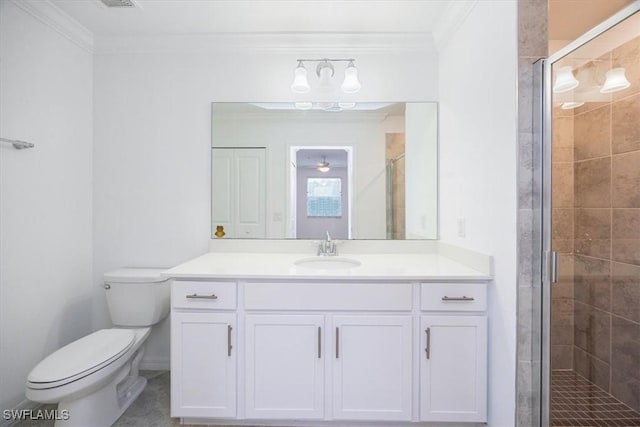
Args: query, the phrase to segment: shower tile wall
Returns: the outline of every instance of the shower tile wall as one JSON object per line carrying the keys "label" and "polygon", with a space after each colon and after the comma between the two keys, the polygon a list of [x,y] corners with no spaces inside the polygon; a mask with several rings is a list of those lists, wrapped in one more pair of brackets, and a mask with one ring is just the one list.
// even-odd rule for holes
{"label": "shower tile wall", "polygon": [[[607,69],[625,67],[631,88],[604,96],[573,111],[573,116],[555,117],[554,164],[554,219],[554,247],[562,253],[563,279],[554,289],[553,312],[553,368],[572,368],[634,409],[640,411],[640,36],[609,53],[577,69],[576,75],[583,88],[599,80],[601,85]],[[567,327],[573,323],[573,337],[568,337]],[[568,355],[572,339],[573,343],[572,361]],[[573,138],[573,153],[568,149]]]}

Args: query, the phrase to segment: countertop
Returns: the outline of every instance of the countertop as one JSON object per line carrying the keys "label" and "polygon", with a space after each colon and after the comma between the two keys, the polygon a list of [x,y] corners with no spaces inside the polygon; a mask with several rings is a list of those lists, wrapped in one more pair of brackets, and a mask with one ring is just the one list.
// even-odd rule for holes
{"label": "countertop", "polygon": [[[412,253],[346,254],[336,259],[345,258],[359,261],[361,265],[349,268],[335,269],[319,269],[294,265],[297,260],[313,258],[313,254],[295,253],[232,253],[210,252],[163,272],[164,277],[180,279],[227,279],[232,278],[236,279],[265,280],[275,279],[282,280],[300,279],[331,280],[341,279],[360,280],[404,280],[461,281],[486,281],[492,278],[487,273],[476,270],[452,259],[437,253]],[[330,261],[334,257],[322,257]]]}

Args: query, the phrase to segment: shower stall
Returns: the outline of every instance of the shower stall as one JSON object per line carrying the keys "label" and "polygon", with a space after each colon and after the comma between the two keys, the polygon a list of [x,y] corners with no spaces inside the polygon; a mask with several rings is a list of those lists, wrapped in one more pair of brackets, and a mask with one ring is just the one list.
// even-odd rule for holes
{"label": "shower stall", "polygon": [[540,87],[542,112],[537,129],[541,131],[541,249],[543,257],[543,284],[539,289],[541,332],[541,362],[540,366],[541,418],[543,426],[640,426],[640,2],[635,2],[547,59],[536,64]]}

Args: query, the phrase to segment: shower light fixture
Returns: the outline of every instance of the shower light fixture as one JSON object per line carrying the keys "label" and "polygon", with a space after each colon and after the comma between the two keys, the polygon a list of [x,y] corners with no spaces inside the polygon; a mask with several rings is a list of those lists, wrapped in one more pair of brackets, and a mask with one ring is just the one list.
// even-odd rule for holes
{"label": "shower light fixture", "polygon": [[329,172],[330,170],[330,164],[326,161],[326,157],[323,156],[323,161],[318,163],[317,162],[316,169],[319,171],[323,173]]}
{"label": "shower light fixture", "polygon": [[332,79],[335,74],[334,62],[348,62],[345,72],[345,77],[340,89],[345,93],[356,93],[361,89],[361,84],[358,78],[358,71],[354,63],[355,59],[335,59],[324,58],[320,59],[298,59],[298,64],[294,70],[294,79],[290,89],[296,93],[309,93],[310,87],[307,76],[307,71],[303,62],[318,62],[316,69],[316,74],[319,80],[319,89],[326,91],[330,90],[332,86]]}
{"label": "shower light fixture", "polygon": [[555,80],[553,88],[553,93],[560,93],[567,92],[578,87],[579,81],[574,77],[571,66],[565,66],[558,69]]}
{"label": "shower light fixture", "polygon": [[602,93],[610,93],[619,91],[623,90],[627,88],[631,85],[627,79],[625,75],[625,68],[614,68],[606,73],[606,79],[600,91]]}

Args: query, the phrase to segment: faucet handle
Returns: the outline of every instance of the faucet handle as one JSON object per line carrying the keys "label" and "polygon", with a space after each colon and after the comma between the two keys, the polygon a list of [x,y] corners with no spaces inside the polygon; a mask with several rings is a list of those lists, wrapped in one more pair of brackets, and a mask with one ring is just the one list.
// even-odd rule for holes
{"label": "faucet handle", "polygon": [[331,242],[332,238],[331,240],[331,236],[328,230],[326,230],[326,232],[327,242]]}

